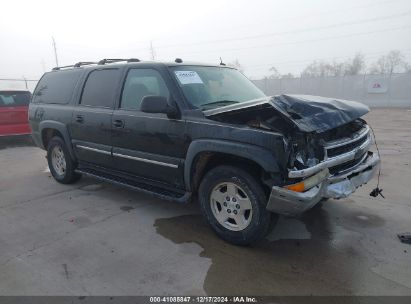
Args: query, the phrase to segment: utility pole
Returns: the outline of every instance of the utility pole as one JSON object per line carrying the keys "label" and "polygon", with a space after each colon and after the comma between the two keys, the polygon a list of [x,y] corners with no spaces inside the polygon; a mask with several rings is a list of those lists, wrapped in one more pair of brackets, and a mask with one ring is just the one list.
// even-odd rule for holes
{"label": "utility pole", "polygon": [[56,44],[54,37],[52,37],[52,42],[55,56],[56,66],[57,67],[59,66],[58,61],[57,51]]}
{"label": "utility pole", "polygon": [[24,83],[25,81],[25,86],[28,91],[28,84],[27,80],[25,76],[22,76]]}
{"label": "utility pole", "polygon": [[150,50],[151,60],[153,60],[154,62],[156,55],[153,45],[151,40],[150,43]]}

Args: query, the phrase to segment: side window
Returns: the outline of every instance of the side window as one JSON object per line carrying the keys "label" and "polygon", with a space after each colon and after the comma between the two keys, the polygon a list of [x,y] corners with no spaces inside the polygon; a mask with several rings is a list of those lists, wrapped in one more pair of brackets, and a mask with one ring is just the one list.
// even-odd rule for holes
{"label": "side window", "polygon": [[115,93],[120,73],[118,69],[107,69],[103,70],[97,70],[93,71],[89,74],[84,87],[80,104],[89,106],[100,107],[106,107],[110,108],[114,105]]}
{"label": "side window", "polygon": [[164,96],[169,98],[169,92],[167,87],[163,79],[158,71],[151,69],[131,69],[127,75],[122,94],[120,108],[125,109],[140,109],[140,105],[142,100],[145,96],[151,95]]}
{"label": "side window", "polygon": [[65,104],[69,102],[71,98],[76,84],[83,70],[68,70],[66,71],[55,71],[46,73],[41,79],[37,86],[33,95],[33,103]]}

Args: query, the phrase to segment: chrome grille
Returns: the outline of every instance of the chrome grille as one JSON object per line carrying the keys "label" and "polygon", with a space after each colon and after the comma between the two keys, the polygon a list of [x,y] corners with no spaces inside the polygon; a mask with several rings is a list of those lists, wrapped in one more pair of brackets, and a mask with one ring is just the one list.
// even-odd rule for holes
{"label": "chrome grille", "polygon": [[347,144],[339,146],[332,148],[328,148],[327,151],[327,155],[330,159],[330,157],[334,157],[348,152],[351,151],[360,146],[367,140],[367,136],[364,136],[359,139],[355,141],[347,143]]}
{"label": "chrome grille", "polygon": [[[326,159],[330,159],[337,158],[342,155],[349,153],[358,149],[369,142],[370,130],[368,126],[366,126],[349,138],[340,139],[336,141],[330,142],[325,143],[325,151]],[[330,167],[330,173],[333,175],[349,170],[360,164],[364,159],[366,155],[366,151],[362,151],[361,154],[357,154],[354,158],[346,162],[341,163],[335,166]]]}
{"label": "chrome grille", "polygon": [[344,173],[344,172],[352,169],[359,165],[363,162],[366,157],[368,152],[365,152],[364,154],[359,157],[341,164],[329,168],[330,175],[336,175]]}

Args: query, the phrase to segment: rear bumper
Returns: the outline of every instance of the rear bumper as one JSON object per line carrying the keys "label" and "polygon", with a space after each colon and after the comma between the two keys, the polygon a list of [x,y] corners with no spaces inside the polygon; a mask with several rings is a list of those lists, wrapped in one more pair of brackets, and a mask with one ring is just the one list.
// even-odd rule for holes
{"label": "rear bumper", "polygon": [[351,194],[360,186],[367,183],[374,176],[378,169],[380,161],[378,156],[369,151],[366,159],[359,165],[355,169],[351,170],[347,173],[341,175],[329,177],[316,186],[304,192],[297,192],[286,189],[282,187],[273,186],[267,205],[267,210],[280,214],[291,215],[298,215],[311,208],[323,198],[332,198],[336,199],[348,197]]}
{"label": "rear bumper", "polygon": [[31,134],[31,130],[30,127],[28,123],[24,123],[20,124],[14,124],[0,125],[0,137],[3,136],[23,135]]}

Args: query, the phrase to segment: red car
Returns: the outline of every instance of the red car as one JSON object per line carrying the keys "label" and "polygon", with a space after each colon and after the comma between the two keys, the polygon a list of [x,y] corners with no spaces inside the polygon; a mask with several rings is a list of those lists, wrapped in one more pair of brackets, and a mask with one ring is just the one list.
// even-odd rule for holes
{"label": "red car", "polygon": [[31,132],[28,121],[28,107],[31,96],[31,93],[28,91],[6,90],[0,90],[0,136],[21,135],[27,134],[31,134]]}

